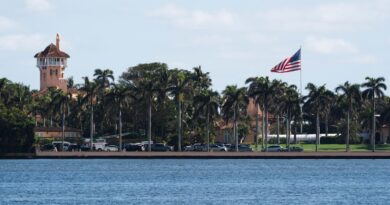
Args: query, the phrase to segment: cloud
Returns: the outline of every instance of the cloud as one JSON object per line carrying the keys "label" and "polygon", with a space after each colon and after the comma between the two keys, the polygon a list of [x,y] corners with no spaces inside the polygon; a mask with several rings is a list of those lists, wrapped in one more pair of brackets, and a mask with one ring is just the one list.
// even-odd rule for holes
{"label": "cloud", "polygon": [[373,1],[360,3],[353,2],[343,3],[327,3],[312,7],[293,7],[272,9],[260,12],[257,16],[257,19],[264,28],[268,30],[275,31],[304,32],[308,31],[313,32],[327,32],[350,31],[361,30],[370,28],[375,25],[380,25],[385,22],[390,18],[389,11],[384,5],[390,6],[389,4],[383,1]]}
{"label": "cloud", "polygon": [[377,57],[372,55],[362,55],[358,56],[351,61],[358,64],[363,64],[370,65],[377,64],[379,61]]}
{"label": "cloud", "polygon": [[179,7],[174,4],[168,4],[154,10],[148,13],[149,16],[154,17],[166,19],[172,22],[175,26],[187,28],[192,29],[199,29],[222,28],[235,27],[236,23],[235,15],[229,11],[225,9],[221,9],[216,11],[189,10]]}
{"label": "cloud", "polygon": [[44,49],[42,47],[50,42],[50,41],[39,34],[26,35],[22,34],[17,34],[13,35],[6,35],[0,36],[0,50],[10,50],[15,51],[19,50],[36,51],[40,49]]}
{"label": "cloud", "polygon": [[192,37],[192,38],[190,41],[191,45],[217,45],[226,44],[232,42],[232,41],[231,37],[224,35],[220,35],[212,34],[210,35],[201,35]]}
{"label": "cloud", "polygon": [[27,9],[31,11],[38,12],[46,11],[52,9],[53,7],[49,2],[48,0],[25,0],[25,4]]}
{"label": "cloud", "polygon": [[343,39],[339,38],[327,38],[310,36],[308,37],[307,37],[304,44],[307,48],[308,49],[315,52],[323,54],[337,54],[354,53],[358,52],[358,49],[350,43]]}
{"label": "cloud", "polygon": [[17,27],[18,27],[18,23],[12,20],[5,17],[0,16],[0,32],[3,31],[5,31],[13,29]]}

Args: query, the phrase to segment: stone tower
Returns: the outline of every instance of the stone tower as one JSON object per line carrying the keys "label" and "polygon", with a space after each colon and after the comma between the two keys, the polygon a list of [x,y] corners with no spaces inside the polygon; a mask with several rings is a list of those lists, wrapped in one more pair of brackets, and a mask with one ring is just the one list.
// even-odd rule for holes
{"label": "stone tower", "polygon": [[43,91],[50,87],[53,87],[61,89],[66,92],[67,90],[67,82],[64,76],[64,71],[67,66],[67,60],[70,56],[66,53],[60,50],[60,37],[58,33],[56,36],[56,45],[52,44],[48,45],[44,50],[38,53],[34,56],[37,60],[37,66],[40,71],[40,91]]}

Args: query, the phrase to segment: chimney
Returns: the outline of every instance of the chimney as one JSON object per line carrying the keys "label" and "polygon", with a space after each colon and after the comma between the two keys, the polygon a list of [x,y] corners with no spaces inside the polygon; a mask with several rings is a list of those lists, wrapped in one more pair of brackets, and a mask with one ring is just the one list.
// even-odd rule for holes
{"label": "chimney", "polygon": [[58,33],[57,32],[56,39],[56,46],[59,51],[60,49],[60,37]]}

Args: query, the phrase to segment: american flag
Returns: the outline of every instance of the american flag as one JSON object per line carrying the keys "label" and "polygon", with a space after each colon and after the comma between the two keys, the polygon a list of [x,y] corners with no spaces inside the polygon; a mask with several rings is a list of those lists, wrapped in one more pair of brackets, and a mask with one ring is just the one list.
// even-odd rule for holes
{"label": "american flag", "polygon": [[294,71],[301,70],[301,49],[299,49],[294,55],[288,58],[287,58],[271,69],[271,72],[282,73],[290,72]]}

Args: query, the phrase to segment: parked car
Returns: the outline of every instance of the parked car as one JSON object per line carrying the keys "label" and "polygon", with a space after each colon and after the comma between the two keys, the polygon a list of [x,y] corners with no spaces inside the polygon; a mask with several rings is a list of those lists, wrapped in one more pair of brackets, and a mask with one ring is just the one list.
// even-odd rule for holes
{"label": "parked car", "polygon": [[[168,151],[172,151],[172,148],[171,147],[166,145],[162,143],[158,143],[156,144],[152,144],[151,147],[151,151],[161,151],[165,152]],[[147,148],[146,149],[147,151]]]}
{"label": "parked car", "polygon": [[113,145],[108,145],[104,147],[104,151],[111,152],[117,152],[119,150],[118,147],[119,146]]}
{"label": "parked car", "polygon": [[253,149],[249,146],[251,145],[245,144],[240,144],[238,147],[239,152],[253,152]]}
{"label": "parked car", "polygon": [[293,146],[289,148],[285,148],[284,151],[289,152],[302,152],[305,150],[301,147]]}
{"label": "parked car", "polygon": [[[224,146],[222,146],[214,144],[210,144],[210,148],[209,146],[210,152],[226,152],[228,151],[226,147]],[[206,144],[206,148],[207,150],[207,146]]]}
{"label": "parked car", "polygon": [[203,149],[203,147],[201,143],[195,143],[195,144],[187,146],[184,148],[184,151],[202,151]]}
{"label": "parked car", "polygon": [[43,151],[56,151],[57,150],[55,146],[54,145],[50,143],[51,144],[46,144],[42,146],[40,150]]}
{"label": "parked car", "polygon": [[83,151],[90,151],[90,149],[91,151],[90,146],[86,145],[82,145],[81,147],[80,145],[80,150]]}
{"label": "parked car", "polygon": [[[286,150],[281,146],[279,145],[270,145],[272,146],[268,146],[267,151],[270,152],[281,152]],[[266,151],[266,149],[261,150],[264,151]]]}
{"label": "parked car", "polygon": [[131,144],[126,144],[124,147],[125,151],[145,151],[145,148],[143,144],[138,143],[134,144],[130,143]]}
{"label": "parked car", "polygon": [[[66,141],[62,142],[63,141],[53,141],[52,144],[56,147],[58,151],[67,151],[69,146],[70,146],[71,143]],[[63,143],[63,147],[62,145]]]}
{"label": "parked car", "polygon": [[[253,152],[253,149],[249,146],[251,145],[245,144],[239,144],[238,147],[238,151],[241,152]],[[229,151],[234,152],[236,151],[236,146],[233,144],[229,146]]]}
{"label": "parked car", "polygon": [[67,149],[67,151],[73,151],[71,152],[76,151],[80,151],[80,145],[74,144],[70,144]]}

